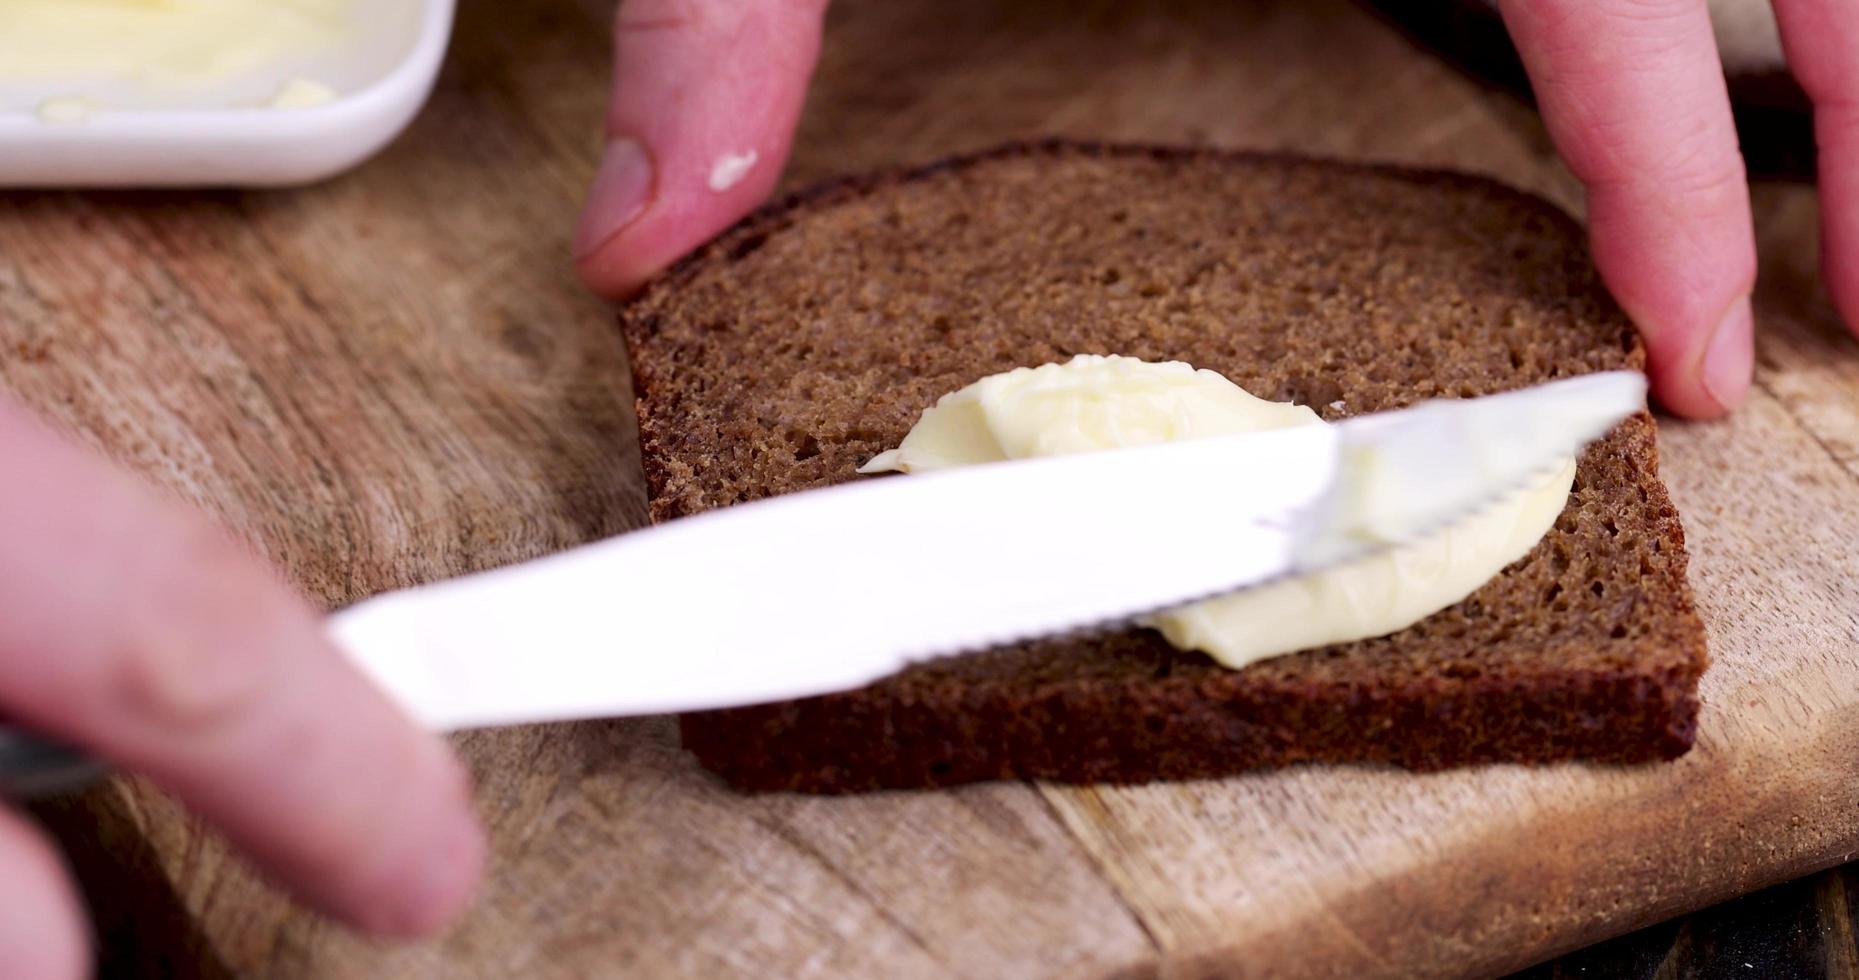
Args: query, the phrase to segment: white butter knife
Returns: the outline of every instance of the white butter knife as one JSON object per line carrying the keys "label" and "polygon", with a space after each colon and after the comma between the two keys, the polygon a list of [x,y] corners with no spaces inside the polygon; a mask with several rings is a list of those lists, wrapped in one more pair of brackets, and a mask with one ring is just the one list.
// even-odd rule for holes
{"label": "white butter knife", "polygon": [[[1480,399],[1444,400],[1334,424],[966,468],[908,477],[877,478],[710,511],[512,567],[376,597],[332,615],[329,625],[336,644],[414,717],[439,730],[719,708],[854,689],[918,661],[1055,633],[1123,623],[1137,616],[1350,560],[1455,522],[1522,488],[1644,406],[1646,380],[1635,372],[1594,374]],[[9,739],[0,732],[0,789],[12,781],[4,773]]]}
{"label": "white butter knife", "polygon": [[1625,372],[1591,375],[1482,399],[1441,401],[1342,422],[1146,447],[987,465],[906,477],[873,478],[699,514],[526,564],[371,599],[334,615],[330,624],[338,644],[421,721],[440,729],[681,711],[758,703],[855,688],[923,659],[1103,625],[1350,559],[1459,520],[1537,478],[1644,405],[1645,378]]}

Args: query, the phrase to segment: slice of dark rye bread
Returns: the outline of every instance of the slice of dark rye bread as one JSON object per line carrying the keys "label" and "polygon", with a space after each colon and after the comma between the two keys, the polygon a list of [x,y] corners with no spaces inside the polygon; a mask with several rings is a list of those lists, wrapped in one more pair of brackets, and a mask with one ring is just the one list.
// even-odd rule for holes
{"label": "slice of dark rye bread", "polygon": [[[635,374],[644,459],[654,520],[854,479],[856,466],[899,441],[937,397],[991,373],[1090,352],[1186,362],[1217,371],[1261,397],[1306,403],[1331,420],[1439,396],[1474,396],[1584,372],[1643,365],[1640,342],[1592,274],[1576,223],[1547,203],[1480,178],[1285,157],[1166,148],[1045,143],[1012,146],[915,170],[833,182],[760,211],[660,279],[621,313]],[[1300,653],[1232,671],[1142,630],[1050,641],[922,664],[859,691],[683,717],[683,743],[706,766],[743,789],[843,792],[1017,778],[1110,783],[1211,776],[1305,761],[1382,761],[1423,770],[1483,761],[1650,760],[1679,756],[1692,744],[1706,645],[1688,585],[1681,522],[1658,478],[1654,421],[1641,414],[1585,453],[1568,507],[1540,546],[1465,601],[1393,636]],[[838,556],[883,576],[887,564],[911,560],[874,541],[866,552]]]}

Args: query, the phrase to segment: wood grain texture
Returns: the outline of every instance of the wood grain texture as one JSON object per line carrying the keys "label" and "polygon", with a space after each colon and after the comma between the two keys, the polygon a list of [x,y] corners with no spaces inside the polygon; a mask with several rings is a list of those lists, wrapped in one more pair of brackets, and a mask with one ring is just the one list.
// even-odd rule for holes
{"label": "wood grain texture", "polygon": [[[1305,769],[1178,786],[1096,789],[1011,785],[845,799],[735,796],[693,768],[665,719],[511,730],[461,738],[495,842],[494,877],[462,926],[435,943],[393,946],[371,942],[292,908],[158,791],[134,779],[39,808],[89,886],[113,973],[287,976],[892,975],[1447,976],[1495,973],[1850,857],[1859,849],[1859,563],[1859,354],[1816,292],[1811,189],[1766,188],[1756,201],[1764,250],[1760,383],[1748,409],[1728,424],[1665,426],[1666,472],[1692,538],[1694,584],[1715,645],[1698,749],[1677,764],[1637,768],[1490,768],[1419,776],[1365,768]],[[0,195],[0,384],[97,448],[214,512],[323,603],[532,556],[639,524],[643,513],[623,354],[606,309],[581,294],[568,271],[567,234],[599,142],[608,5],[594,0],[462,4],[458,40],[435,101],[399,145],[355,176],[293,194]],[[1527,107],[1471,83],[1341,0],[1125,4],[1103,0],[841,0],[788,183],[1047,134],[1288,149],[1488,172],[1578,211],[1580,196]]]}
{"label": "wood grain texture", "polygon": [[1513,975],[1511,980],[1712,980],[1716,978],[1770,978],[1850,980],[1859,976],[1859,943],[1855,942],[1854,896],[1859,894],[1859,870],[1851,865],[1768,889],[1583,950]]}

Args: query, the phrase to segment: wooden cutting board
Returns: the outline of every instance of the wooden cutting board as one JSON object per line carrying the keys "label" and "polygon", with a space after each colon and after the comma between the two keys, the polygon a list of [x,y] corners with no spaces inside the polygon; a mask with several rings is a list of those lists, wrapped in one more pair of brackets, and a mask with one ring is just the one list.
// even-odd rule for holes
{"label": "wooden cutting board", "polygon": [[[1663,426],[1665,469],[1692,539],[1693,578],[1715,651],[1697,749],[1678,763],[1634,768],[1488,768],[1424,775],[1365,768],[1312,768],[1179,785],[1093,789],[1012,784],[846,799],[735,796],[692,766],[666,718],[526,729],[461,737],[496,844],[493,877],[459,929],[429,945],[379,945],[295,909],[150,785],[130,779],[39,809],[87,883],[111,968],[206,975],[485,977],[650,974],[786,976],[1188,975],[1360,977],[1497,972],[1854,855],[1859,832],[1859,352],[1817,293],[1811,188],[1761,187],[1756,209],[1763,249],[1759,380],[1747,407],[1727,424]],[[463,3],[456,47],[437,97],[406,139],[359,175],[293,194],[0,194],[0,383],[88,442],[221,517],[325,603],[541,554],[638,525],[643,511],[624,356],[607,311],[572,281],[566,238],[598,145],[611,0]],[[1342,0],[1134,3],[1047,0],[841,0],[791,170],[791,183],[1043,134],[1282,148],[1488,172],[1577,209],[1581,199],[1527,107],[1466,82]]]}

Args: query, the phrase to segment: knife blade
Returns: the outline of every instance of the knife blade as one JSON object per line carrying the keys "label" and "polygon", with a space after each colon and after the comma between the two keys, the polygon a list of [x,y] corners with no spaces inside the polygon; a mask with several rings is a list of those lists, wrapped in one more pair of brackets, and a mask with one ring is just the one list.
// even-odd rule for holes
{"label": "knife blade", "polygon": [[1360,557],[1469,516],[1555,466],[1644,405],[1645,379],[1635,372],[1590,375],[1481,399],[1440,401],[1345,422],[863,481],[722,508],[526,564],[372,599],[332,617],[332,635],[363,669],[429,727],[448,729],[706,709],[781,700],[857,688],[914,662],[1056,633],[1099,627]]}
{"label": "knife blade", "polygon": [[[1051,634],[1102,627],[1294,574],[1312,573],[1422,536],[1502,500],[1644,407],[1646,381],[1637,372],[1606,372],[1477,399],[1441,400],[1339,423],[857,482],[727,507],[503,569],[376,597],[331,615],[328,628],[337,646],[417,720],[439,731],[735,706],[853,689],[914,662]],[[96,771],[81,756],[0,725],[0,796],[44,792]]]}

